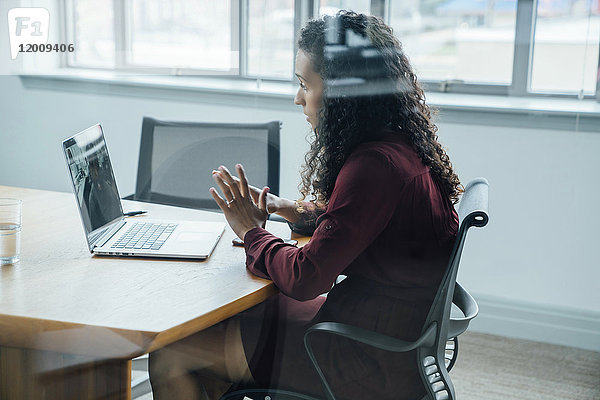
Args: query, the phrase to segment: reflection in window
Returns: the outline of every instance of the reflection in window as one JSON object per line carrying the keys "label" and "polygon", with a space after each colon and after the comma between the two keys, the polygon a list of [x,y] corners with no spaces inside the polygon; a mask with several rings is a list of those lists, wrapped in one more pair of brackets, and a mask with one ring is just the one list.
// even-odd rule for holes
{"label": "reflection in window", "polygon": [[600,16],[600,0],[538,0],[531,79],[531,90],[535,92],[550,92],[576,93],[582,90],[586,94],[593,94],[596,89],[596,82],[599,64]]}
{"label": "reflection in window", "polygon": [[517,0],[447,0],[434,2],[426,0],[392,1],[390,12],[390,23],[416,70],[421,80],[462,80],[466,82],[501,84],[511,84],[512,78]]}

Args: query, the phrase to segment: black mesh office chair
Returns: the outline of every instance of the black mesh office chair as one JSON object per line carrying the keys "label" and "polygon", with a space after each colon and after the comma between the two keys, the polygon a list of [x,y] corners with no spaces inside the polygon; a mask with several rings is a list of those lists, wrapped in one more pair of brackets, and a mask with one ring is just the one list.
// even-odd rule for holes
{"label": "black mesh office chair", "polygon": [[[311,344],[311,338],[314,333],[318,332],[342,336],[374,347],[392,352],[408,352],[416,349],[416,362],[427,393],[423,400],[456,400],[455,391],[448,373],[455,363],[458,353],[458,336],[466,330],[470,321],[478,314],[478,305],[472,297],[456,280],[460,260],[468,229],[474,226],[483,227],[488,223],[488,182],[483,177],[472,181],[466,186],[458,210],[460,224],[455,244],[450,259],[449,264],[430,310],[420,338],[413,342],[408,342],[357,327],[335,322],[324,322],[316,324],[309,328],[304,336],[305,347],[322,383],[326,400],[336,400],[314,356]],[[254,400],[319,400],[314,397],[279,389],[242,388],[233,390],[224,395],[220,400],[241,400],[246,396]],[[459,317],[451,317],[452,303],[463,314]]]}
{"label": "black mesh office chair", "polygon": [[279,140],[281,123],[277,120],[266,123],[206,123],[161,121],[144,116],[143,122],[136,188],[133,200],[193,208],[219,209],[208,190],[215,185],[210,171],[223,164],[235,173],[235,163],[243,164],[251,184],[260,187],[269,186],[270,192],[277,195],[279,191],[279,176],[280,154]]}

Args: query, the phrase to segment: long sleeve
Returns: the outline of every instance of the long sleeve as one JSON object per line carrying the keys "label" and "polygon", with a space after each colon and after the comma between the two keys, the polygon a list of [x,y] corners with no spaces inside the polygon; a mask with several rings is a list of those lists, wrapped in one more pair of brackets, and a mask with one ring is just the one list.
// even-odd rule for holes
{"label": "long sleeve", "polygon": [[317,226],[316,222],[319,216],[323,214],[326,210],[317,206],[313,202],[303,201],[302,205],[304,212],[300,213],[300,220],[294,223],[288,221],[288,225],[292,231],[301,235],[308,236],[312,236]]}
{"label": "long sleeve", "polygon": [[399,183],[390,164],[384,154],[368,149],[353,152],[348,159],[339,174],[332,194],[326,212],[319,217],[317,227],[310,242],[302,248],[289,245],[262,228],[254,228],[247,233],[244,239],[247,258],[247,268],[258,276],[272,279],[276,286],[287,296],[300,300],[308,300],[328,291],[338,275],[360,255],[388,224],[395,210],[397,203],[396,193]]}

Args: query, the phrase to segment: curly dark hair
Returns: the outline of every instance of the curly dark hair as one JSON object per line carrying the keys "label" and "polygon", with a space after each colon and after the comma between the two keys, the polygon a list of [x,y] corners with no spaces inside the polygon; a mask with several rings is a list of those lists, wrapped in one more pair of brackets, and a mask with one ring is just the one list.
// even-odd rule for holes
{"label": "curly dark hair", "polygon": [[[436,125],[432,121],[432,113],[425,101],[424,93],[398,39],[394,35],[392,29],[379,18],[349,11],[340,11],[334,16],[325,16],[319,19],[309,21],[305,27],[301,29],[298,41],[299,48],[311,60],[313,68],[324,80],[324,89],[316,127],[301,173],[302,181],[299,187],[302,197],[312,196],[317,203],[326,204],[332,194],[336,178],[346,160],[355,147],[364,142],[378,140],[386,129],[408,138],[423,163],[428,167],[446,195],[454,204],[463,190],[458,177],[454,172],[448,156],[438,141]],[[339,50],[340,46],[331,46],[331,39],[344,41],[344,32],[350,31],[378,54],[378,57],[346,59],[335,56],[329,49]],[[353,94],[340,94],[340,89],[334,84],[344,77],[344,70],[351,76],[360,75],[361,68],[364,72],[363,88],[376,87],[388,89],[356,95],[356,85]],[[376,78],[371,71],[376,71]]]}

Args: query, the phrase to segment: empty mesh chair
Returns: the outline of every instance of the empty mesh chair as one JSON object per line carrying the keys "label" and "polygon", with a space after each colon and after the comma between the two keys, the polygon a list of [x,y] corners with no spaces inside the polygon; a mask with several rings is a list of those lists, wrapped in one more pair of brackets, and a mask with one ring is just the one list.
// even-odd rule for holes
{"label": "empty mesh chair", "polygon": [[250,182],[257,187],[269,186],[273,194],[279,194],[279,147],[280,121],[264,123],[205,123],[160,121],[146,116],[143,121],[137,180],[134,200],[192,208],[219,209],[208,190],[212,186],[216,186],[210,171],[223,164],[234,172],[236,163],[243,164]]}
{"label": "empty mesh chair", "polygon": [[[455,400],[456,396],[453,385],[448,373],[453,366],[458,355],[458,336],[468,329],[469,322],[478,314],[478,306],[473,298],[456,280],[458,269],[467,232],[472,227],[484,227],[488,222],[488,181],[482,177],[467,183],[459,205],[459,228],[448,266],[440,285],[419,339],[413,342],[408,342],[357,327],[335,322],[321,322],[310,327],[304,335],[304,344],[315,369],[321,380],[326,399],[335,400],[335,396],[317,362],[311,346],[311,336],[316,333],[337,335],[384,350],[392,352],[407,352],[415,350],[415,360],[427,393],[423,400]],[[223,396],[220,400],[240,400],[247,396],[254,400],[319,400],[314,397],[279,389],[236,388]],[[463,316],[451,317],[450,312],[453,303]]]}

